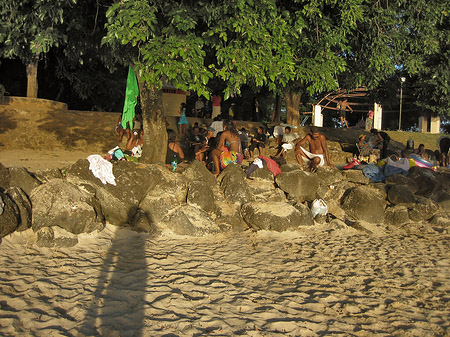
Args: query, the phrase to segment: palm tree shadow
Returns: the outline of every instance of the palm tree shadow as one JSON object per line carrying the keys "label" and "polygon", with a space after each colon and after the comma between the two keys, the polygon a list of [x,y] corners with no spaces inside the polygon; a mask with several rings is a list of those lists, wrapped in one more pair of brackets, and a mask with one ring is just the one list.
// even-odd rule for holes
{"label": "palm tree shadow", "polygon": [[143,331],[145,312],[145,292],[147,277],[147,264],[145,258],[145,243],[147,236],[134,232],[117,230],[102,266],[97,282],[93,292],[90,305],[86,312],[85,317],[79,332],[87,336],[111,335],[130,336],[143,336]]}

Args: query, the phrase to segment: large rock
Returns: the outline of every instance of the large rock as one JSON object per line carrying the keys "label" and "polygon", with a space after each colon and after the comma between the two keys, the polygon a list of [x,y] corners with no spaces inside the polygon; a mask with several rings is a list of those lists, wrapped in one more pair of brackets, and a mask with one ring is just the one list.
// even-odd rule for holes
{"label": "large rock", "polygon": [[203,236],[209,234],[219,233],[220,229],[207,213],[199,208],[185,204],[175,210],[175,211],[168,215],[161,221],[157,225],[158,230],[164,233],[193,236]]}
{"label": "large rock", "polygon": [[10,180],[9,171],[1,162],[0,165],[0,192],[2,192],[4,191],[10,187],[9,180]]}
{"label": "large rock", "polygon": [[333,185],[341,181],[342,181],[343,177],[341,171],[333,167],[325,166],[318,166],[317,168],[316,175],[321,185],[322,184],[328,186]]}
{"label": "large rock", "polygon": [[32,223],[32,206],[28,196],[27,196],[23,190],[17,187],[10,187],[6,192],[11,198],[17,206],[19,213],[20,223],[16,230],[17,231],[22,231],[27,229],[31,227]]}
{"label": "large rock", "polygon": [[357,220],[363,220],[372,223],[382,223],[384,219],[384,211],[386,203],[385,199],[382,194],[378,189],[363,185],[349,190],[343,198],[341,205],[347,215]]}
{"label": "large rock", "polygon": [[257,230],[265,230],[282,231],[298,229],[303,226],[309,226],[313,224],[312,215],[308,208],[303,208],[299,209],[287,203],[277,202],[268,202],[264,203],[258,202],[251,202],[243,205],[242,204],[241,213],[245,222],[251,227]]}
{"label": "large rock", "polygon": [[273,180],[268,180],[259,178],[255,178],[252,180],[248,180],[247,183],[251,193],[253,196],[254,201],[269,202],[267,201],[283,202],[287,201],[284,191],[276,187]]}
{"label": "large rock", "polygon": [[224,169],[218,177],[218,180],[224,196],[227,201],[234,203],[242,204],[251,201],[253,201],[253,197],[251,193],[248,185],[246,181],[246,175],[240,166],[236,164],[230,164]]}
{"label": "large rock", "polygon": [[43,227],[36,232],[37,239],[36,242],[37,246],[42,247],[47,247],[49,248],[53,247],[66,248],[75,246],[78,242],[78,238],[71,233],[68,232],[63,229],[56,227]]}
{"label": "large rock", "polygon": [[0,192],[0,238],[5,236],[11,233],[19,226],[20,222],[19,210],[13,200],[7,194]]}
{"label": "large rock", "polygon": [[408,178],[412,179],[417,187],[416,195],[421,195],[426,197],[430,197],[435,191],[441,190],[445,191],[450,189],[450,180],[446,179],[445,176],[441,175],[439,172],[435,172],[431,169],[414,166],[409,169],[408,174]]}
{"label": "large rock", "polygon": [[317,177],[314,173],[305,172],[300,170],[294,170],[296,171],[284,172],[280,173],[276,178],[276,183],[280,189],[289,194],[289,198],[293,199],[299,202],[309,201],[313,201],[317,196],[317,192],[319,187],[319,183]]}
{"label": "large rock", "polygon": [[409,207],[409,217],[412,221],[417,222],[430,219],[434,215],[439,212],[439,207],[436,203],[429,199],[425,197],[420,197],[416,197],[416,203]]}
{"label": "large rock", "polygon": [[407,205],[414,204],[415,202],[415,197],[413,193],[409,187],[405,185],[394,185],[389,188],[387,195],[388,200],[393,204],[400,205]]}
{"label": "large rock", "polygon": [[362,170],[343,170],[342,173],[343,177],[350,182],[358,184],[369,184],[371,180],[364,175]]}
{"label": "large rock", "polygon": [[402,225],[410,222],[409,216],[408,213],[408,209],[404,206],[394,206],[386,209],[385,214],[385,223],[389,225],[397,226],[401,226]]}
{"label": "large rock", "polygon": [[228,231],[241,232],[249,228],[243,219],[240,211],[241,205],[233,203],[228,203],[224,201],[217,201],[217,207],[213,215],[213,219],[222,231]]}
{"label": "large rock", "polygon": [[198,207],[202,209],[206,212],[211,212],[215,209],[214,196],[213,191],[211,187],[205,183],[200,181],[193,181],[188,185],[187,204]]}
{"label": "large rock", "polygon": [[12,167],[9,169],[10,177],[10,187],[18,187],[22,189],[27,195],[30,195],[33,189],[37,187],[41,184],[39,180],[35,178],[35,176],[22,167]]}
{"label": "large rock", "polygon": [[104,226],[102,213],[99,204],[92,195],[84,191],[72,184],[59,179],[53,179],[35,189],[34,189],[30,197],[33,207],[33,214],[32,225],[34,232],[44,227],[58,226],[71,233],[77,234],[87,232],[91,232],[94,230],[101,230]]}
{"label": "large rock", "polygon": [[194,160],[183,172],[182,174],[186,177],[188,181],[200,181],[209,186],[212,186],[217,184],[216,180],[214,176],[211,172],[209,172],[205,165],[203,165],[200,161]]}
{"label": "large rock", "polygon": [[152,234],[156,234],[157,233],[157,229],[156,227],[149,218],[146,212],[140,209],[138,209],[133,219],[132,218],[131,227],[132,229],[138,232],[143,232]]}

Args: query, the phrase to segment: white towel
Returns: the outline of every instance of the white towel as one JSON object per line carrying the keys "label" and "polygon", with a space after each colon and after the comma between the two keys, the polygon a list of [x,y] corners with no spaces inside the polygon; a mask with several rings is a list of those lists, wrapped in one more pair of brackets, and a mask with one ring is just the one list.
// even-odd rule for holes
{"label": "white towel", "polygon": [[115,179],[112,171],[113,167],[112,163],[106,160],[99,155],[91,155],[86,158],[90,164],[89,169],[92,171],[93,175],[101,180],[103,184],[109,183],[116,186]]}

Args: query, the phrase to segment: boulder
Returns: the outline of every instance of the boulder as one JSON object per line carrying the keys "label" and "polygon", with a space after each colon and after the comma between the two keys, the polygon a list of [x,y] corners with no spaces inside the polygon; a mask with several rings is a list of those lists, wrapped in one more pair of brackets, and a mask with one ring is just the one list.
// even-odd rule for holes
{"label": "boulder", "polygon": [[30,197],[33,208],[32,228],[35,232],[44,227],[58,226],[70,232],[75,234],[92,232],[94,230],[101,230],[104,226],[102,213],[98,203],[93,196],[74,185],[65,181],[58,179],[53,179],[35,189],[34,189]]}
{"label": "boulder", "polygon": [[183,174],[189,182],[190,181],[200,181],[204,183],[209,186],[212,186],[217,184],[216,180],[214,176],[211,172],[209,172],[205,165],[204,165],[199,161],[195,160],[190,163],[190,165],[184,170]]}
{"label": "boulder", "polygon": [[405,224],[410,222],[409,216],[408,213],[408,209],[404,206],[392,206],[394,207],[390,207],[386,208],[385,213],[385,223],[389,225],[397,226],[398,227]]}
{"label": "boulder", "polygon": [[12,167],[9,169],[10,177],[10,187],[18,187],[22,189],[27,195],[30,195],[32,190],[42,184],[35,176],[22,167]]}
{"label": "boulder", "polygon": [[316,172],[317,179],[319,180],[320,184],[322,184],[328,186],[333,185],[341,181],[342,181],[343,177],[342,172],[337,169],[333,167],[325,166],[318,166]]}
{"label": "boulder", "polygon": [[243,219],[240,211],[241,205],[233,203],[228,203],[223,201],[219,201],[213,215],[213,219],[222,231],[228,231],[241,232],[249,228]]}
{"label": "boulder", "polygon": [[389,201],[393,204],[398,205],[407,205],[414,204],[415,202],[415,197],[411,190],[408,186],[404,185],[392,185],[388,190],[387,197]]}
{"label": "boulder", "polygon": [[342,176],[347,180],[350,182],[358,184],[369,184],[371,180],[364,175],[362,170],[345,170],[343,171],[342,172]]}
{"label": "boulder", "polygon": [[287,164],[284,164],[280,166],[280,170],[283,172],[289,172],[293,171],[302,170],[300,165],[297,163],[291,163]]}
{"label": "boulder", "polygon": [[48,248],[57,247],[61,248],[64,247],[66,248],[75,246],[78,242],[78,238],[69,233],[62,229],[57,227],[43,227],[36,232],[37,238],[36,244],[40,247],[46,247]]}
{"label": "boulder", "polygon": [[293,199],[299,202],[310,201],[314,200],[317,196],[317,192],[319,185],[317,177],[314,173],[305,172],[300,170],[295,170],[297,171],[283,172],[278,175],[275,180],[278,187],[288,194],[289,198]]}
{"label": "boulder", "polygon": [[443,176],[439,172],[435,172],[431,169],[414,166],[409,169],[408,173],[408,177],[414,181],[414,185],[417,185],[417,190],[416,195],[421,195],[426,197],[430,197],[434,191],[439,190],[446,190],[450,189],[450,181]]}
{"label": "boulder", "polygon": [[54,168],[52,169],[47,169],[36,171],[34,175],[41,183],[44,183],[52,179],[62,179],[63,177],[63,173],[58,168]]}
{"label": "boulder", "polygon": [[165,193],[165,191],[160,189],[154,189],[149,192],[143,199],[140,203],[139,207],[146,215],[149,220],[151,224],[157,224],[172,211],[181,205],[181,203],[176,196],[170,193]]}
{"label": "boulder", "polygon": [[225,198],[228,202],[241,204],[254,200],[246,180],[246,176],[244,172],[240,166],[236,164],[230,164],[224,169],[218,177],[219,184]]}
{"label": "boulder", "polygon": [[213,221],[207,213],[199,208],[185,204],[184,204],[165,217],[164,219],[157,224],[158,230],[163,233],[170,233],[178,235],[201,236],[218,233],[220,232],[220,230],[216,223]]}
{"label": "boulder", "polygon": [[272,183],[274,182],[274,178],[273,173],[266,167],[262,167],[264,168],[258,168],[256,171],[252,172],[251,176],[249,177],[254,178],[256,178],[262,180],[267,180],[272,182]]}
{"label": "boulder", "polygon": [[264,202],[271,201],[286,202],[287,200],[284,191],[276,187],[273,180],[268,180],[259,178],[255,178],[252,180],[247,180],[247,183],[254,200],[256,201],[260,201]]}
{"label": "boulder", "polygon": [[10,186],[9,179],[10,181],[9,171],[1,162],[0,165],[0,192],[2,192],[9,188]]}
{"label": "boulder", "polygon": [[434,215],[439,212],[439,207],[436,203],[429,199],[425,197],[420,197],[416,197],[416,203],[409,208],[409,217],[412,221],[417,222],[430,219]]}
{"label": "boulder", "polygon": [[382,194],[378,189],[370,187],[371,186],[362,185],[347,191],[342,200],[341,204],[342,208],[348,216],[357,220],[363,220],[372,223],[382,223],[384,219],[384,211],[386,203],[385,199]]}
{"label": "boulder", "polygon": [[20,223],[20,219],[19,210],[17,206],[14,201],[10,197],[10,196],[0,191],[0,238],[4,237],[12,232],[18,227]]}
{"label": "boulder", "polygon": [[136,231],[138,232],[142,232],[146,233],[155,234],[157,233],[157,229],[156,227],[149,218],[146,212],[140,209],[138,209],[135,214],[131,222],[131,228]]}
{"label": "boulder", "polygon": [[32,223],[32,206],[30,201],[28,197],[23,190],[17,187],[10,187],[6,192],[11,198],[14,202],[18,208],[20,221],[19,225],[16,229],[16,231],[22,231],[27,229],[31,227]]}
{"label": "boulder", "polygon": [[438,191],[434,191],[430,198],[444,210],[450,210],[450,193],[446,190],[436,190]]}
{"label": "boulder", "polygon": [[304,208],[300,206],[300,209],[293,206],[287,203],[277,202],[268,202],[264,203],[260,202],[251,202],[243,205],[242,204],[241,213],[245,222],[252,228],[258,230],[268,230],[279,231],[294,230],[302,227],[303,226],[309,226],[313,224],[312,215],[308,208]]}
{"label": "boulder", "polygon": [[214,196],[213,191],[211,187],[204,182],[195,180],[188,184],[187,202],[188,204],[202,209],[206,212],[211,212],[215,209]]}

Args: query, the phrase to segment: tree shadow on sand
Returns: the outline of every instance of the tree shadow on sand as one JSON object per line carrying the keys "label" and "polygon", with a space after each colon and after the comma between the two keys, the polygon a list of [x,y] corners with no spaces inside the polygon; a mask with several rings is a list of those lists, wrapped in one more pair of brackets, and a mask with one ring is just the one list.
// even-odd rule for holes
{"label": "tree shadow on sand", "polygon": [[145,292],[147,277],[147,264],[145,258],[145,243],[147,236],[139,233],[118,230],[107,253],[92,295],[90,306],[86,311],[85,317],[79,332],[87,336],[99,336],[103,335],[120,336],[143,336],[143,331],[145,312]]}

